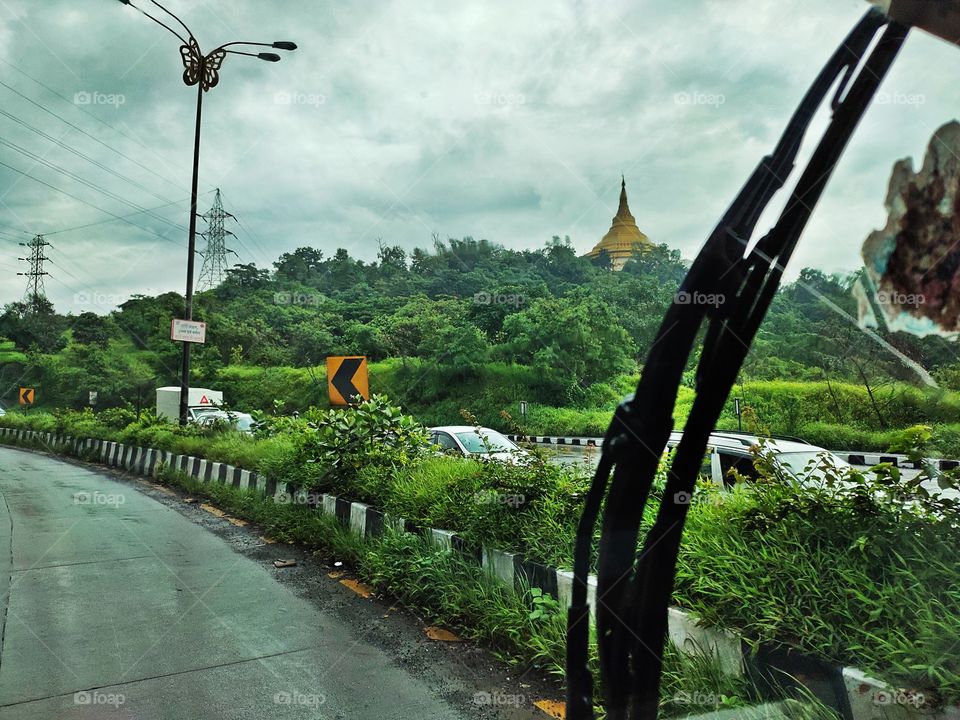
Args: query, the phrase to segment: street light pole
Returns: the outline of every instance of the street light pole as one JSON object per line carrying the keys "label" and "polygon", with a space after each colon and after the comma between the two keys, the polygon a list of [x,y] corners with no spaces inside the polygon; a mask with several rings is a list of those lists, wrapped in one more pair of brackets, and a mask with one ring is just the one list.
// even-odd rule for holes
{"label": "street light pole", "polygon": [[[198,211],[199,164],[201,141],[202,108],[204,91],[202,82],[198,82],[193,168],[191,198],[191,213],[189,225],[188,251],[185,296],[185,320],[193,320],[193,306],[196,230]],[[182,353],[179,412],[179,422],[182,427],[188,423],[190,378],[191,343],[184,341],[182,345]]]}
{"label": "street light pole", "polygon": [[[186,320],[193,320],[193,305],[196,228],[198,213],[199,160],[200,154],[203,94],[219,84],[219,70],[228,54],[242,55],[269,62],[278,62],[282,58],[274,53],[253,53],[226,49],[237,45],[267,47],[289,51],[297,50],[297,44],[287,41],[268,43],[236,41],[224,44],[205,55],[201,52],[199,44],[194,35],[182,20],[156,0],[149,1],[176,21],[188,33],[185,37],[165,23],[128,0],[118,0],[123,4],[133,8],[177,37],[181,42],[180,52],[184,67],[183,80],[187,86],[197,85],[197,101],[189,231],[184,315]],[[180,390],[179,417],[180,426],[186,425],[189,419],[190,362],[191,342],[183,341]]]}

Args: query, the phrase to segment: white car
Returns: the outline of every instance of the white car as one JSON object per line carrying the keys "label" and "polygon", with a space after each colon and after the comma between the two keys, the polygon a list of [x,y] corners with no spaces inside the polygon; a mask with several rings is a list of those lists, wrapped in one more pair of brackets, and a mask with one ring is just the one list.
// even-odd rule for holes
{"label": "white car", "polygon": [[[758,473],[754,465],[754,458],[751,448],[758,445],[761,440],[759,436],[731,431],[716,431],[709,436],[707,451],[701,472],[720,487],[730,487],[734,482],[729,470],[734,469],[742,476],[749,479],[756,478]],[[774,438],[766,441],[766,447],[779,467],[803,483],[821,484],[823,472],[817,465],[828,463],[838,470],[851,467],[845,461],[826,450],[799,440]],[[682,436],[680,432],[673,432],[667,446],[673,448],[678,444]],[[811,461],[817,462],[810,470]]]}
{"label": "white car", "polygon": [[252,433],[255,427],[256,422],[250,414],[239,412],[218,410],[203,412],[196,420],[197,424],[203,427],[208,427],[220,422],[230,425],[233,429],[243,433]]}
{"label": "white car", "polygon": [[188,409],[189,420],[193,422],[198,422],[204,416],[211,413],[222,413],[223,411],[216,407],[212,406],[190,406]]}
{"label": "white car", "polygon": [[440,426],[429,429],[431,443],[438,446],[443,450],[458,453],[465,457],[472,457],[480,459],[489,459],[518,464],[522,463],[530,455],[500,433],[492,429],[472,426]]}

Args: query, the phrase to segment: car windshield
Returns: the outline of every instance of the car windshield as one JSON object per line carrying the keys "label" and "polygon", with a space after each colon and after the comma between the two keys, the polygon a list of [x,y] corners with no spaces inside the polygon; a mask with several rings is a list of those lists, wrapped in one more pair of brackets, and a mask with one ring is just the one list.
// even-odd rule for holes
{"label": "car windshield", "polygon": [[845,461],[823,450],[812,451],[781,453],[775,454],[776,462],[797,478],[801,480],[807,480],[811,479],[824,480],[826,470],[830,468],[839,471],[850,467]]}
{"label": "car windshield", "polygon": [[474,430],[455,434],[468,452],[472,454],[481,454],[505,452],[514,452],[519,448],[498,432],[490,430]]}
{"label": "car windshield", "polygon": [[208,425],[212,425],[216,423],[225,423],[240,431],[245,432],[249,431],[255,423],[253,417],[247,414],[232,413],[219,411],[209,413],[205,413],[200,420],[201,424]]}

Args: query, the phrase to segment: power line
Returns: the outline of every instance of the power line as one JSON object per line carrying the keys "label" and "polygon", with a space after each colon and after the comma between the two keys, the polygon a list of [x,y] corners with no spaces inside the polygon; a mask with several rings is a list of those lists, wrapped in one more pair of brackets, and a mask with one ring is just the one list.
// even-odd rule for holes
{"label": "power line", "polygon": [[69,197],[96,210],[128,224],[143,231],[153,235],[166,242],[170,242],[181,246],[186,247],[184,243],[174,240],[146,227],[134,223],[125,217],[115,214],[77,196],[69,192],[55,186],[28,173],[18,169],[0,160],[0,165],[49,188],[53,190]]}
{"label": "power line", "polygon": [[[50,232],[45,233],[46,236],[52,236],[114,222],[139,215],[145,212],[154,212],[170,206],[190,202],[190,198],[186,198],[181,200],[169,202],[163,205],[152,208],[142,211],[138,211],[122,216],[112,217],[101,220]],[[207,195],[215,191],[211,190],[201,194],[200,197]]]}
{"label": "power line", "polygon": [[[241,217],[236,213],[235,208],[230,207],[233,211],[233,216],[241,230],[245,233],[250,240],[251,243],[265,261],[269,262],[269,255],[264,247],[257,238],[243,221]],[[249,253],[252,257],[254,253]]]}
{"label": "power line", "polygon": [[[0,138],[0,144],[8,147],[34,161],[77,182],[140,211],[150,214],[148,210],[137,204],[125,199],[121,196],[79,176],[12,142]],[[158,215],[152,215],[157,219],[185,232],[186,228]]]}
{"label": "power line", "polygon": [[110,129],[139,146],[141,148],[150,152],[154,155],[166,165],[169,165],[168,160],[156,152],[156,150],[143,143],[136,137],[111,124],[80,106],[74,101],[72,102],[66,97],[17,66],[0,57],[0,61],[27,78],[67,104]]}
{"label": "power line", "polygon": [[144,191],[162,201],[170,201],[165,197],[157,194],[144,185],[133,179],[116,171],[103,163],[83,153],[60,140],[37,128],[12,114],[0,109],[0,114],[10,119],[38,135],[99,168],[123,181]]}
{"label": "power line", "polygon": [[56,118],[70,127],[103,146],[120,156],[133,163],[172,186],[179,185],[163,176],[100,139],[84,130],[78,126],[56,113],[43,106],[4,82],[0,81],[0,86],[4,87],[18,96],[30,103],[44,112]]}

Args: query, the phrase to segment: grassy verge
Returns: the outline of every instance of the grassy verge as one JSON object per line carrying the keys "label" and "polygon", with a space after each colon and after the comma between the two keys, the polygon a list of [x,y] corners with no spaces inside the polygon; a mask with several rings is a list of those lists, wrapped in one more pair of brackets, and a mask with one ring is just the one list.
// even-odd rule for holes
{"label": "grassy verge", "polygon": [[[586,388],[555,388],[532,368],[499,363],[463,370],[394,359],[370,364],[370,387],[393,398],[405,411],[427,426],[461,423],[460,410],[469,410],[482,425],[529,434],[603,436],[617,402],[636,387],[637,375],[622,375]],[[898,431],[919,423],[933,426],[932,452],[943,457],[960,456],[960,393],[920,388],[903,383],[890,383],[873,389],[872,400],[864,386],[847,383],[776,381],[754,381],[737,386],[735,392],[749,411],[745,429],[799,437],[831,449],[846,449],[885,452]],[[222,390],[232,407],[241,410],[273,411],[276,406],[287,412],[327,407],[325,368],[261,367],[230,364],[202,383]],[[687,387],[681,387],[676,408],[677,426],[681,426],[691,408],[695,392]],[[731,400],[717,423],[721,429],[735,429],[738,423]],[[524,420],[518,416],[517,399],[527,399],[530,411]],[[40,385],[39,400],[47,404],[58,399]]]}
{"label": "grassy verge", "polygon": [[[494,362],[468,371],[435,367],[411,359],[405,364],[395,359],[370,364],[371,387],[397,400],[402,407],[425,425],[459,424],[461,408],[469,410],[484,426],[508,428],[503,412],[509,414],[525,434],[603,436],[618,401],[637,386],[636,375],[623,375],[590,387],[563,393],[550,386],[531,368]],[[840,382],[753,381],[737,386],[736,393],[768,433],[798,436],[831,449],[887,450],[893,433],[916,424],[928,424],[934,427],[933,451],[944,456],[960,455],[960,393],[919,388],[905,383],[890,383],[874,389],[872,401],[864,386]],[[277,398],[287,410],[305,410],[311,405],[326,407],[324,369],[312,373],[306,369],[233,366],[221,370],[215,382],[238,407],[268,409],[263,404]],[[677,425],[681,425],[692,406],[694,391],[685,387],[680,390],[676,409]],[[732,400],[725,409],[718,424],[724,430],[738,427]],[[518,418],[517,399],[529,400],[529,411],[525,421]]]}
{"label": "grassy verge", "polygon": [[799,493],[789,488],[768,487],[762,492],[736,492],[719,505],[702,501],[690,515],[681,550],[674,594],[676,602],[714,624],[739,628],[746,636],[784,644],[839,664],[853,665],[904,687],[934,688],[952,702],[960,698],[960,577],[955,558],[960,536],[955,524],[918,521],[904,516],[898,520],[876,511],[870,504],[842,503],[832,494]]}

